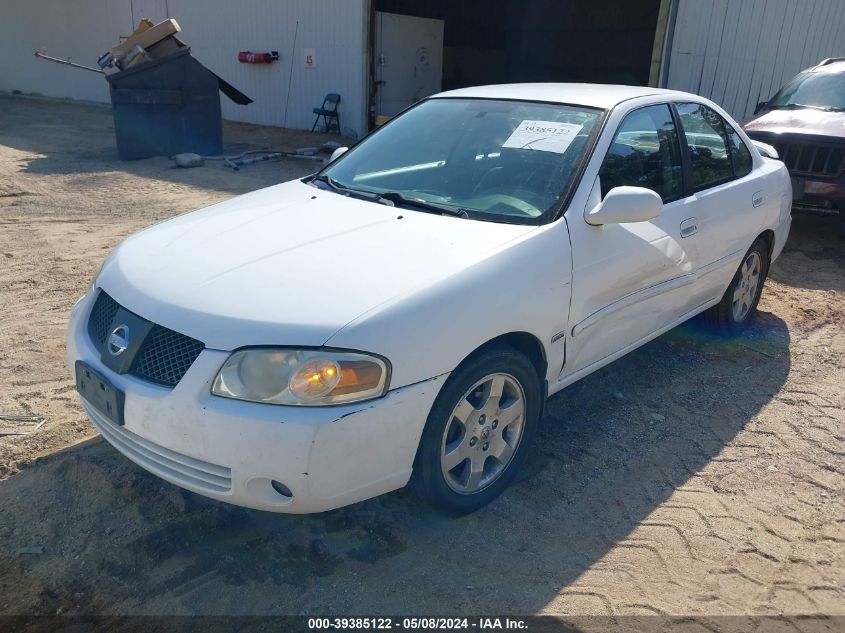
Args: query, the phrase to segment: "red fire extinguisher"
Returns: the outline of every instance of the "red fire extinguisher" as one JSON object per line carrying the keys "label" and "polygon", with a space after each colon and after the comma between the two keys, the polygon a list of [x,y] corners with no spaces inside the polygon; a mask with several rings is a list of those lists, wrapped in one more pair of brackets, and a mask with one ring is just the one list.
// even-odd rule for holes
{"label": "red fire extinguisher", "polygon": [[238,61],[242,63],[263,64],[268,64],[279,59],[279,55],[278,51],[272,51],[268,53],[256,53],[248,51],[242,51],[238,53]]}

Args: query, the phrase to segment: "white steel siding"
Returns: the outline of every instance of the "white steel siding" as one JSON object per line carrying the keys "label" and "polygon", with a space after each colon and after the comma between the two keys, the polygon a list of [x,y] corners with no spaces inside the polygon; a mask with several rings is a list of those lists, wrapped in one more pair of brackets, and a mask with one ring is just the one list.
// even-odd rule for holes
{"label": "white steel siding", "polygon": [[[312,108],[320,105],[326,92],[341,93],[340,113],[344,132],[361,135],[366,128],[366,0],[128,0],[29,0],[6,4],[0,30],[0,90],[33,93],[108,103],[109,97],[107,81],[100,75],[36,59],[32,51],[46,47],[47,54],[94,67],[98,56],[118,41],[118,36],[127,36],[144,16],[156,21],[173,16],[183,29],[181,36],[198,60],[253,99],[254,103],[241,107],[220,95],[224,118],[237,121],[310,129],[314,119]],[[240,64],[236,55],[243,50],[258,52],[279,51],[280,60],[271,64]],[[304,49],[315,49],[316,66],[305,68]]]}
{"label": "white steel siding", "polygon": [[9,92],[16,90],[26,93],[37,93],[54,97],[65,97],[101,102],[109,102],[108,84],[102,76],[94,73],[37,59],[33,51],[44,49],[49,55],[96,68],[97,57],[117,42],[117,35],[129,35],[131,20],[128,0],[82,0],[57,2],[53,0],[4,1],[0,21],[0,90]]}
{"label": "white steel siding", "polygon": [[[366,106],[365,88],[366,54],[365,27],[365,0],[189,0],[168,0],[171,17],[176,18],[183,30],[183,38],[192,48],[193,56],[254,100],[249,106],[239,106],[223,97],[222,104],[224,117],[233,120],[299,128],[310,128],[314,121],[313,108],[320,105],[326,93],[338,92],[342,99],[339,109],[343,126],[361,134],[364,129]],[[279,51],[280,60],[271,64],[242,64],[237,61],[237,53],[242,50],[260,52]],[[316,66],[305,68],[304,51],[315,48]],[[286,123],[284,115],[290,78],[290,92]]]}
{"label": "white steel siding", "polygon": [[738,120],[748,118],[759,101],[767,100],[796,73],[828,57],[845,56],[845,0],[675,0],[678,4],[673,37],[669,43],[665,87],[696,93],[712,99],[721,105]]}

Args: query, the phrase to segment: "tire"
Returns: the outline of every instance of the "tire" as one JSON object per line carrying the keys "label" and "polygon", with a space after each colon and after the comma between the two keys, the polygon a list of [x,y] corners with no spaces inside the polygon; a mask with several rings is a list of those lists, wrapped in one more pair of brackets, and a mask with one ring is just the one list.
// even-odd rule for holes
{"label": "tire", "polygon": [[755,313],[769,268],[769,252],[767,243],[759,237],[745,255],[737,271],[719,303],[705,311],[702,315],[704,322],[709,328],[725,334],[734,335],[745,329]]}
{"label": "tire", "polygon": [[526,458],[539,423],[542,401],[541,377],[526,356],[510,347],[503,346],[481,352],[469,358],[452,373],[432,406],[422,436],[415,461],[411,484],[416,494],[447,514],[460,515],[475,511],[495,499],[508,485]]}

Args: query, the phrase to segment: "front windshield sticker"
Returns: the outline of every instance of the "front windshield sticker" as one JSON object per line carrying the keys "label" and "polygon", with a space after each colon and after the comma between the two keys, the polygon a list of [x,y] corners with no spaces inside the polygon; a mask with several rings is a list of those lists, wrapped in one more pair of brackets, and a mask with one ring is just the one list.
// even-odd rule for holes
{"label": "front windshield sticker", "polygon": [[531,120],[523,120],[501,147],[507,148],[530,149],[563,154],[583,127],[582,125],[567,123]]}

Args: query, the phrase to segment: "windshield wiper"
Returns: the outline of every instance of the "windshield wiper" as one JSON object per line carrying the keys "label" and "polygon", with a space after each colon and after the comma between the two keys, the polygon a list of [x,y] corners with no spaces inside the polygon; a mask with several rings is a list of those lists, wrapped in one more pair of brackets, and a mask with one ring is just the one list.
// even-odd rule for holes
{"label": "windshield wiper", "polygon": [[463,218],[469,218],[468,212],[464,209],[427,201],[417,198],[410,198],[397,191],[379,193],[351,188],[338,182],[326,173],[313,178],[308,182],[321,182],[338,193],[392,206],[401,205],[413,207],[423,211]]}
{"label": "windshield wiper", "polygon": [[340,183],[327,174],[322,174],[311,179],[308,183],[317,182],[325,184],[332,190],[340,194],[376,202],[381,202],[381,196],[376,193],[352,188]]}
{"label": "windshield wiper", "polygon": [[331,177],[325,174],[321,174],[323,175],[316,176],[311,179],[310,182],[319,182],[325,184],[335,191],[346,191],[348,188],[340,184]]}
{"label": "windshield wiper", "polygon": [[392,191],[379,194],[380,201],[384,201],[396,205],[403,205],[413,207],[423,211],[467,219],[469,218],[469,214],[465,209],[448,205],[436,203],[417,198],[410,198],[397,191]]}

